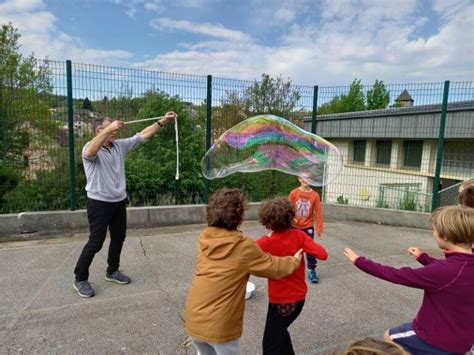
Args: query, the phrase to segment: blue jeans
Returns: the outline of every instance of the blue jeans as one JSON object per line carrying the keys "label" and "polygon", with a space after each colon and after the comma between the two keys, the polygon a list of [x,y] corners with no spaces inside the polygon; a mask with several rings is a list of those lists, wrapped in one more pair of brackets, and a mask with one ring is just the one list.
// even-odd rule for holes
{"label": "blue jeans", "polygon": [[[313,255],[306,254],[307,263],[307,267],[309,270],[313,270],[316,268],[317,264],[317,259],[312,256]],[[303,231],[307,234],[314,240],[314,229],[313,227],[309,227],[301,230]]]}

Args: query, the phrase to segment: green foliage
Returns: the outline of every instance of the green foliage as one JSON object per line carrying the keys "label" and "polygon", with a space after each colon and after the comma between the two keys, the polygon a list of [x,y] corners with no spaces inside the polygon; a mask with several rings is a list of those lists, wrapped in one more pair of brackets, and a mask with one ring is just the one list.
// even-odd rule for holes
{"label": "green foliage", "polygon": [[383,197],[379,197],[376,201],[376,207],[379,208],[390,208],[390,205],[386,202],[384,201]]}
{"label": "green foliage", "polygon": [[417,210],[417,206],[416,197],[414,193],[405,193],[402,199],[397,202],[397,208],[401,210],[415,211]]}
{"label": "green foliage", "polygon": [[0,206],[3,199],[5,193],[15,188],[18,184],[20,180],[20,176],[19,176],[17,171],[11,167],[1,163],[0,168]]}
{"label": "green foliage", "polygon": [[19,164],[24,150],[30,143],[31,129],[37,129],[47,133],[57,126],[51,119],[46,103],[41,100],[37,94],[49,92],[51,88],[50,74],[47,62],[40,66],[32,55],[24,58],[19,51],[18,40],[20,36],[18,31],[9,24],[1,26],[0,33],[0,163]]}
{"label": "green foliage", "polygon": [[261,80],[260,82],[256,81],[246,90],[244,100],[245,111],[250,115],[254,115],[268,113],[284,117],[293,112],[297,103],[301,96],[298,90],[292,87],[291,79],[286,81],[280,76],[274,78],[267,74],[262,74]]}
{"label": "green foliage", "polygon": [[337,203],[339,204],[343,204],[347,205],[349,202],[348,198],[345,198],[344,195],[341,195],[337,197]]}
{"label": "green foliage", "polygon": [[[175,111],[178,116],[180,155],[180,180],[175,180],[176,166],[175,132],[172,124],[165,126],[158,134],[145,144],[129,154],[126,159],[127,189],[133,204],[138,205],[177,204],[192,203],[197,193],[203,197],[204,181],[200,172],[200,160],[204,154],[205,146],[204,142],[205,132],[189,114],[185,109],[185,105],[177,97],[169,97],[166,93],[148,92],[143,99],[145,103],[138,116],[140,118],[159,116],[168,111]],[[135,131],[139,131],[151,123],[146,123],[139,127],[130,127]],[[127,136],[133,133],[128,131]]]}
{"label": "green foliage", "polygon": [[[214,141],[229,128],[252,116],[265,113],[277,115],[288,119],[294,123],[302,124],[298,117],[301,113],[298,104],[301,96],[298,90],[292,84],[290,80],[285,80],[280,76],[274,78],[267,74],[262,74],[261,81],[255,81],[244,91],[243,95],[230,91],[222,99],[222,106],[213,108],[212,133],[212,141]],[[243,173],[235,174],[225,178],[211,181],[211,185],[214,190],[220,187],[230,186],[242,189],[251,201],[260,201],[269,197],[288,194],[295,184],[295,180],[293,176],[276,171],[267,171],[255,173]]]}
{"label": "green foliage", "polygon": [[324,114],[339,113],[348,112],[361,111],[366,109],[365,103],[365,99],[363,91],[363,87],[360,79],[354,79],[350,86],[348,94],[342,94],[333,98],[330,102],[322,105],[318,110],[318,114]]}
{"label": "green foliage", "polygon": [[317,113],[323,115],[328,114],[350,112],[354,112],[366,110],[383,109],[388,106],[390,99],[389,93],[386,89],[383,81],[376,80],[372,88],[373,89],[368,90],[366,96],[363,91],[363,86],[360,79],[354,79],[350,86],[347,94],[343,94],[336,96],[327,103],[320,106]]}
{"label": "green foliage", "polygon": [[374,84],[372,89],[367,91],[367,110],[384,109],[387,107],[390,101],[390,94],[386,89],[383,81],[376,80]]}

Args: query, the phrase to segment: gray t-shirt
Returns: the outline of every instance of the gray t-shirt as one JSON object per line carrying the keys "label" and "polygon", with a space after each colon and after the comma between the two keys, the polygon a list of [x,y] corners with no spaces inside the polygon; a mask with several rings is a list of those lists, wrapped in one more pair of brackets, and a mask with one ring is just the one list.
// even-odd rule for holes
{"label": "gray t-shirt", "polygon": [[84,152],[90,142],[86,143],[82,151],[82,157],[87,183],[85,189],[89,198],[107,202],[118,202],[123,200],[127,197],[126,190],[125,167],[124,163],[126,154],[145,141],[138,132],[137,134],[132,137],[124,139],[119,139],[115,140],[110,148],[101,147],[95,156],[91,158],[86,157]]}

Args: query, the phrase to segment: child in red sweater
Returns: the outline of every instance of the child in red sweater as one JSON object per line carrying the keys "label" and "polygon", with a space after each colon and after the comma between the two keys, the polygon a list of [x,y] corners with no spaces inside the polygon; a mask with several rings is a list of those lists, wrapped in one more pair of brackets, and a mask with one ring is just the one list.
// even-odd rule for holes
{"label": "child in red sweater", "polygon": [[[303,260],[298,269],[292,274],[280,280],[268,280],[269,303],[263,341],[263,354],[294,354],[290,336],[287,329],[298,316],[303,308],[307,291],[307,286],[305,280],[305,268]],[[324,247],[314,241],[302,230],[292,228],[293,221],[295,216],[295,210],[291,202],[284,198],[276,198],[263,203],[259,211],[259,221],[272,232],[258,239],[257,243],[263,251],[275,256],[285,256],[292,255],[300,249],[320,260],[326,260],[328,256]]]}

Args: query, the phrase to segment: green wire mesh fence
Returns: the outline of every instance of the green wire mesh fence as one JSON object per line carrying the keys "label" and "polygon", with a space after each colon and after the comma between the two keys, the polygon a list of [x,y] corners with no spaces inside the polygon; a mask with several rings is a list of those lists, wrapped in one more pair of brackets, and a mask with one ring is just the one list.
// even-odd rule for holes
{"label": "green wire mesh fence", "polygon": [[[74,63],[36,60],[26,71],[1,72],[0,85],[0,213],[83,208],[85,204],[85,178],[81,157],[82,146],[94,136],[92,120],[105,116],[126,121],[163,115],[167,111],[175,111],[178,115],[180,144],[180,179],[176,181],[176,153],[173,126],[167,126],[155,137],[128,155],[126,161],[126,171],[128,192],[133,206],[201,203],[207,200],[208,193],[225,186],[242,188],[250,201],[259,201],[275,195],[285,195],[298,184],[296,177],[276,171],[231,175],[225,178],[208,181],[202,176],[200,162],[207,148],[225,131],[241,121],[258,114],[269,113],[284,117],[308,131],[314,131],[337,146],[343,157],[343,169],[336,179],[326,186],[317,188],[324,202],[419,211],[429,211],[432,207],[445,204],[446,189],[474,176],[474,82],[387,84],[377,80],[373,85],[364,85],[356,79],[351,85],[334,87],[294,85],[289,79],[264,75],[258,80],[248,81]],[[119,138],[134,135],[152,122],[126,125]]]}

